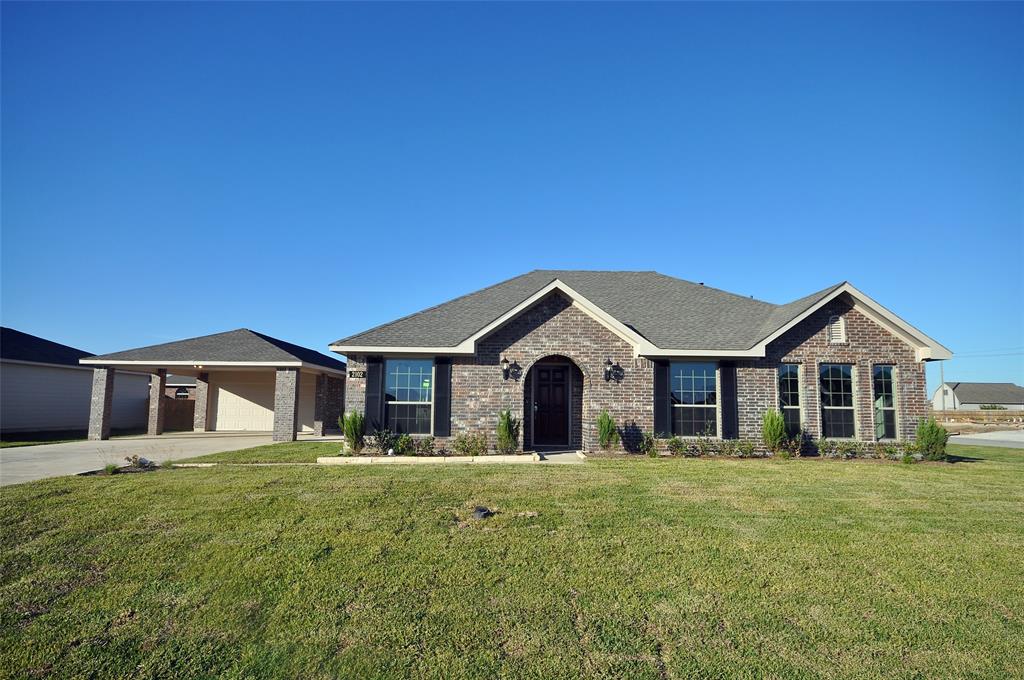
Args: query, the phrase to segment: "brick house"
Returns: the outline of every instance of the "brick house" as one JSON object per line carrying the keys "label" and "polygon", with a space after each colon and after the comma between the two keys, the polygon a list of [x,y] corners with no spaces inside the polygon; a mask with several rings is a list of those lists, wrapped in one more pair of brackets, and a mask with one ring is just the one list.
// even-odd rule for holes
{"label": "brick house", "polygon": [[365,413],[368,429],[384,426],[414,435],[435,435],[441,445],[461,433],[485,433],[493,445],[499,412],[507,409],[522,420],[523,449],[595,449],[596,419],[603,410],[614,416],[627,450],[635,447],[644,431],[661,438],[708,435],[721,438],[758,438],[763,411],[781,408],[791,433],[802,431],[811,436],[869,441],[911,439],[928,408],[923,362],[951,357],[950,351],[845,282],[784,305],[776,305],[651,272],[545,271],[537,270],[336,342],[329,347],[348,359],[347,410]]}

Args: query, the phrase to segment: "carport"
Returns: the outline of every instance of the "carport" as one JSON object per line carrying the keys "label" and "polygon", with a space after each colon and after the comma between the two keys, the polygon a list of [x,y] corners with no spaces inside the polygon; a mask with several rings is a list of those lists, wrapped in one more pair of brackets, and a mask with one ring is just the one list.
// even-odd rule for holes
{"label": "carport", "polygon": [[194,431],[273,432],[273,441],[294,441],[299,430],[323,437],[326,430],[334,427],[343,410],[346,368],[344,362],[312,350],[247,329],[226,332],[81,359],[80,364],[94,367],[88,438],[95,440],[108,440],[115,373],[118,369],[151,373],[147,432],[151,435],[163,434],[166,379],[168,372],[196,378],[195,412],[193,427]]}

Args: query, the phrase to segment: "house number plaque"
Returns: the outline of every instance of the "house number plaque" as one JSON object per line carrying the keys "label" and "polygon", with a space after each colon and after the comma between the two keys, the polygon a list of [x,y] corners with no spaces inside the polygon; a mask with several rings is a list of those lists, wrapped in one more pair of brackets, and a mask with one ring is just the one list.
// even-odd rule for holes
{"label": "house number plaque", "polygon": [[366,370],[353,370],[348,372],[348,377],[353,378],[366,378]]}

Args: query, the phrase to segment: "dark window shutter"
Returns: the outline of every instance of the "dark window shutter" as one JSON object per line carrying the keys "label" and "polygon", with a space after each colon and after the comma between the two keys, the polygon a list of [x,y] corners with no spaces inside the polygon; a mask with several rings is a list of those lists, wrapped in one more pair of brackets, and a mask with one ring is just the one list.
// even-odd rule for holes
{"label": "dark window shutter", "polygon": [[669,437],[671,432],[671,407],[669,377],[669,361],[656,361],[654,368],[654,433],[656,437]]}
{"label": "dark window shutter", "polygon": [[384,418],[383,387],[383,363],[380,357],[367,358],[366,369],[365,416],[365,428],[368,434],[375,430],[383,427]]}
{"label": "dark window shutter", "polygon": [[721,383],[720,388],[722,408],[722,435],[724,439],[738,439],[738,412],[737,389],[737,373],[735,364],[723,362],[720,367],[721,373]]}
{"label": "dark window shutter", "polygon": [[450,436],[451,427],[450,423],[451,405],[451,359],[446,357],[438,357],[435,361],[435,381],[433,398],[434,402],[434,414],[433,435],[439,437],[446,437]]}

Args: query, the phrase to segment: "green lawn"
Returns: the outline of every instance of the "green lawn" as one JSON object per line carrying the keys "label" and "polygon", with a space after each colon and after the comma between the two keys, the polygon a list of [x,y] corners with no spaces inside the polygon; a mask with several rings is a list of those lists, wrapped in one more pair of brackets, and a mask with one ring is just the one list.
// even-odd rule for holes
{"label": "green lawn", "polygon": [[[1024,668],[1024,451],[959,446],[975,462],[911,466],[865,462],[668,459],[601,460],[574,466],[460,466],[222,467],[48,480],[4,488],[0,496],[0,674],[6,677],[227,677],[231,678],[436,677],[1020,677]],[[468,517],[475,503],[497,508],[497,516],[478,522]]]}
{"label": "green lawn", "polygon": [[338,441],[319,442],[315,441],[297,441],[297,442],[274,444],[227,452],[221,452],[180,460],[191,463],[202,462],[236,463],[315,463],[318,457],[338,455],[342,447],[342,442]]}

